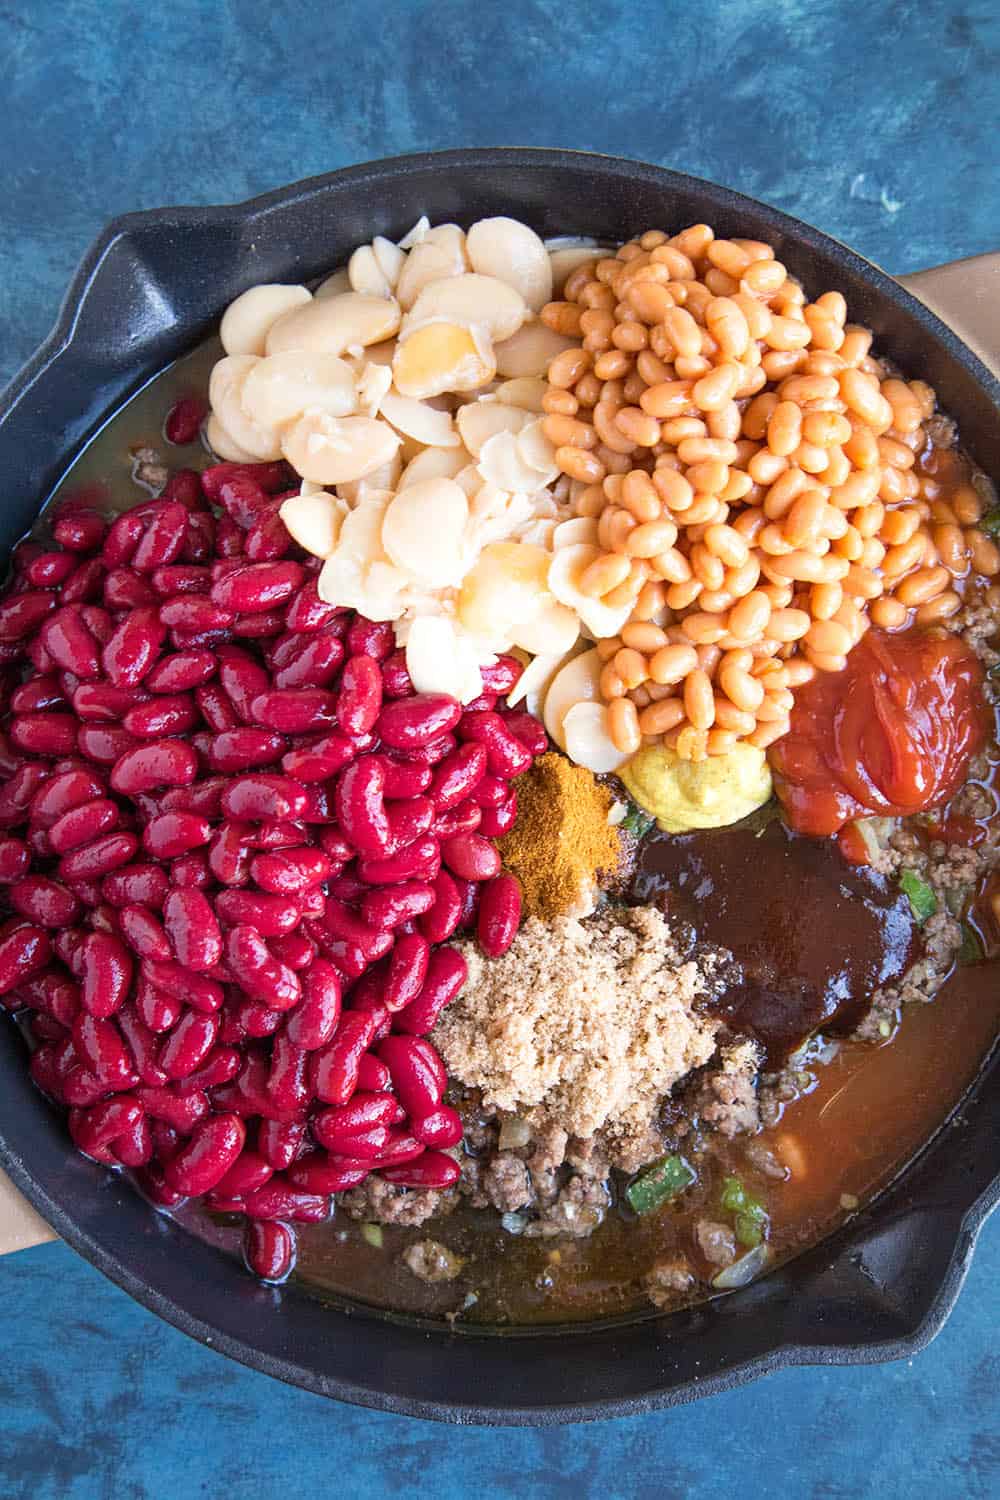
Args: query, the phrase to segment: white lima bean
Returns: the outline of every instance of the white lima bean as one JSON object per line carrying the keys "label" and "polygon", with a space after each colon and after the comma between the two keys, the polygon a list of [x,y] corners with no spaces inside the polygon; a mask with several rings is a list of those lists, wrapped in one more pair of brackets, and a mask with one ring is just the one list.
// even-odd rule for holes
{"label": "white lima bean", "polygon": [[543,399],[547,390],[547,382],[537,377],[526,376],[505,380],[497,386],[494,393],[498,401],[511,406],[540,415],[544,414]]}
{"label": "white lima bean", "polygon": [[316,300],[324,300],[351,291],[352,289],[347,267],[340,267],[319,284],[315,291],[314,296]]}
{"label": "white lima bean", "polygon": [[249,289],[234,300],[227,309],[220,323],[220,339],[227,355],[264,355],[267,333],[279,317],[296,308],[311,303],[312,295],[303,285],[263,284]]}
{"label": "white lima bean", "polygon": [[512,707],[523,701],[527,711],[536,717],[540,717],[546,692],[555,676],[570,658],[572,651],[554,655],[535,655],[528,663],[508,697],[508,702]]}
{"label": "white lima bean", "polygon": [[422,239],[411,248],[398,274],[395,290],[401,306],[408,311],[414,305],[423,289],[432,282],[459,276],[469,270],[464,232],[455,224],[443,224],[427,230]]}
{"label": "white lima bean", "polygon": [[494,277],[473,273],[465,273],[447,279],[434,281],[425,286],[405,317],[402,328],[403,339],[427,323],[447,323],[469,328],[481,327],[494,344],[510,338],[531,315],[522,296],[512,287]]}
{"label": "white lima bean", "polygon": [[335,551],[347,509],[346,503],[325,491],[294,496],[283,502],[279,514],[292,538],[310,554],[326,559]]}
{"label": "white lima bean", "polygon": [[583,543],[563,547],[554,553],[549,570],[548,586],[555,598],[575,611],[585,629],[596,639],[616,637],[631,615],[631,603],[615,608],[604,604],[600,599],[583,593],[579,587],[579,579],[588,566],[604,555],[603,548]]}
{"label": "white lima bean", "polygon": [[435,321],[427,324],[399,341],[393,358],[393,379],[398,393],[417,399],[426,399],[448,392],[474,391],[490,383],[497,371],[491,343],[480,329]]}
{"label": "white lima bean", "polygon": [[600,701],[599,679],[603,664],[596,648],[570,658],[552,678],[543,700],[543,720],[546,730],[561,748],[565,748],[563,726],[565,716],[573,706],[580,703]]}
{"label": "white lima bean", "polygon": [[517,626],[512,633],[512,644],[529,653],[546,657],[558,657],[565,654],[575,646],[580,636],[580,622],[574,611],[567,606],[558,602],[546,591],[542,605],[531,619]]}
{"label": "white lima bean", "polygon": [[536,314],[552,297],[552,269],[548,254],[540,237],[526,225],[510,217],[500,216],[479,221],[470,228],[467,237],[468,257],[474,271],[500,279],[518,291],[530,309]]}
{"label": "white lima bean", "polygon": [[220,460],[241,463],[256,463],[260,460],[236,443],[225,429],[216,414],[212,412],[209,416],[205,428],[205,439],[213,454]]}
{"label": "white lima bean", "polygon": [[519,626],[531,620],[549,597],[546,584],[550,556],[544,549],[517,542],[497,542],[485,547],[473,568],[465,575],[458,598],[457,616],[464,628],[471,634],[496,643],[498,649],[505,649]]}
{"label": "white lima bean", "polygon": [[570,759],[597,774],[613,772],[632,756],[630,751],[622,752],[613,743],[608,728],[608,708],[601,702],[579,702],[566,712],[562,720],[563,745]]}
{"label": "white lima bean", "polygon": [[463,490],[450,478],[434,478],[417,482],[396,493],[387,509],[382,529],[382,545],[390,560],[399,568],[411,574],[420,584],[433,588],[458,587],[467,565],[463,550],[464,536],[469,517],[468,500]]}
{"label": "white lima bean", "polygon": [[248,372],[242,386],[242,407],[248,418],[263,428],[276,429],[295,419],[308,409],[322,410],[336,417],[349,415],[357,409],[358,401],[354,373],[347,363],[335,355],[293,351],[262,358]]}
{"label": "white lima bean", "polygon": [[209,397],[212,408],[224,432],[230,436],[234,443],[257,462],[274,460],[281,456],[281,439],[275,428],[258,422],[246,411],[243,400],[244,387],[250,374],[262,361],[257,355],[229,355],[217,362],[212,371],[209,384]]}
{"label": "white lima bean", "polygon": [[409,397],[391,391],[382,398],[381,413],[399,433],[429,449],[440,448],[461,448],[462,440],[455,428],[451,414]]}
{"label": "white lima bean", "polygon": [[530,414],[518,408],[489,398],[465,404],[458,409],[455,420],[464,445],[475,458],[479,457],[486,442],[499,432],[517,433],[532,419]]}
{"label": "white lima bean", "polygon": [[271,325],[266,337],[266,351],[269,355],[287,351],[300,350],[338,355],[382,342],[396,334],[400,324],[400,308],[395,299],[378,297],[351,291],[322,300],[312,300],[309,305],[294,308],[280,317]]}
{"label": "white lima bean", "polygon": [[398,482],[397,488],[402,489],[421,480],[443,477],[453,479],[465,468],[469,466],[471,457],[462,445],[454,448],[428,448],[411,460],[406,466]]}
{"label": "white lima bean", "polygon": [[417,693],[443,692],[464,702],[469,702],[481,694],[483,687],[477,645],[456,631],[453,621],[446,616],[424,615],[413,619],[408,626],[405,650],[406,666]]}
{"label": "white lima bean", "polygon": [[601,253],[595,240],[581,239],[576,240],[563,238],[546,241],[546,248],[549,255],[553,286],[553,298],[562,298],[564,286],[570,274],[581,265],[597,261]]}
{"label": "white lima bean", "polygon": [[349,260],[347,269],[350,286],[353,291],[379,297],[386,298],[392,295],[392,285],[384,273],[371,245],[362,245],[355,250]]}
{"label": "white lima bean", "polygon": [[321,484],[337,484],[361,479],[391,460],[401,440],[387,423],[364,416],[333,417],[324,412],[305,412],[282,435],[281,451],[301,476]]}
{"label": "white lima bean", "polygon": [[402,612],[401,597],[407,578],[391,564],[382,547],[382,526],[391,496],[382,495],[377,497],[366,497],[345,515],[335,550],[327,559],[317,579],[317,593],[325,602],[359,610],[372,620],[397,620]]}
{"label": "white lima bean", "polygon": [[578,341],[556,333],[538,319],[524,325],[510,337],[497,345],[495,351],[497,372],[506,378],[533,377],[541,379],[545,375],[552,360],[560,353],[567,349],[577,347]]}

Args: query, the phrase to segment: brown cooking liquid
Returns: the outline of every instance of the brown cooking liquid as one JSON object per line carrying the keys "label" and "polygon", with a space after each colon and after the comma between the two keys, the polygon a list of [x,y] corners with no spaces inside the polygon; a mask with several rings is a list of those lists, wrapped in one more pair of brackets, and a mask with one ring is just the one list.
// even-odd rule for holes
{"label": "brown cooking liquid", "polygon": [[[456,1326],[558,1323],[651,1312],[640,1282],[649,1265],[680,1247],[706,1276],[711,1269],[692,1255],[691,1227],[701,1213],[717,1217],[723,1176],[735,1172],[765,1204],[771,1219],[770,1242],[776,1262],[820,1238],[845,1218],[842,1195],[863,1201],[884,1186],[950,1116],[1000,1033],[1000,930],[988,915],[978,924],[991,962],[958,971],[931,1005],[911,1007],[891,1043],[878,1048],[844,1040],[831,1060],[813,1068],[816,1087],[787,1107],[779,1124],[756,1139],[801,1158],[802,1170],[785,1183],[756,1175],[739,1140],[697,1160],[700,1180],[677,1202],[644,1220],[614,1212],[590,1238],[554,1242],[507,1234],[495,1214],[464,1209],[414,1230],[383,1226],[381,1248],[374,1248],[342,1213],[326,1224],[299,1226],[298,1281],[323,1299],[359,1301],[397,1312],[437,1317],[461,1314]],[[631,895],[658,901],[707,941],[730,946],[742,965],[743,977],[720,1004],[728,1021],[757,1033],[776,1059],[817,1028],[848,1030],[856,1007],[876,986],[907,967],[913,934],[907,903],[891,885],[843,861],[833,842],[792,838],[779,824],[750,821],[738,828],[648,841]],[[131,482],[131,449],[145,444],[165,451],[160,425],[178,396],[203,390],[220,345],[211,339],[145,386],[96,436],[65,476],[55,495],[95,482],[102,486],[105,504],[125,507],[143,496]],[[398,1256],[407,1245],[432,1236],[466,1258],[461,1276],[453,1282],[428,1287],[403,1267]],[[239,1255],[241,1231],[235,1221],[213,1219],[195,1206],[177,1214],[190,1231]],[[207,456],[195,446],[171,451],[169,461],[203,468]],[[942,455],[958,483],[966,475],[959,459]]]}

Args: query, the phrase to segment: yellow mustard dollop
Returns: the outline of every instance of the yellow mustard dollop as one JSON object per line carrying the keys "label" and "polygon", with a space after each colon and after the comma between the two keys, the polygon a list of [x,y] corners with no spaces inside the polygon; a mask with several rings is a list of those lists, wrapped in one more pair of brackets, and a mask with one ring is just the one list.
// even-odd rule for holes
{"label": "yellow mustard dollop", "polygon": [[681,759],[671,750],[662,746],[646,746],[617,772],[634,800],[657,819],[659,826],[668,833],[683,833],[693,829],[725,827],[740,820],[768,801],[772,792],[772,778],[764,751],[740,742],[729,753],[696,762]]}

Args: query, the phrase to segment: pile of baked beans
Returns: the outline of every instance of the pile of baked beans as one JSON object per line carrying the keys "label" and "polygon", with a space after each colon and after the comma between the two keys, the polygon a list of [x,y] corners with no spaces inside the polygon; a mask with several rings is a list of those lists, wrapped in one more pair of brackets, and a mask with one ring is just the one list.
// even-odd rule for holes
{"label": "pile of baked beans", "polygon": [[596,519],[601,556],[589,564],[578,586],[613,607],[634,606],[620,636],[598,642],[611,737],[623,753],[659,739],[686,760],[727,753],[741,740],[763,749],[788,731],[794,690],[820,671],[838,672],[871,623],[888,630],[944,622],[961,609],[960,580],[1000,573],[1000,551],[980,525],[986,498],[969,482],[943,493],[939,479],[916,468],[930,441],[925,425],[935,410],[935,392],[924,382],[903,380],[871,354],[871,330],[847,323],[846,299],[830,290],[811,302],[765,242],[717,239],[709,226],[699,223],[670,238],[656,229],[572,271],[558,300],[540,312],[547,327],[580,341],[551,361],[543,424],[562,472],[573,480],[575,513]]}

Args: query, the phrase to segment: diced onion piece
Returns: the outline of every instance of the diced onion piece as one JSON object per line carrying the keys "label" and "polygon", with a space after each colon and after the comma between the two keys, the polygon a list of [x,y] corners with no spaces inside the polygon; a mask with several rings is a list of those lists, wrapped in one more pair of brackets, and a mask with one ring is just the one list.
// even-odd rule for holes
{"label": "diced onion piece", "polygon": [[551,738],[564,748],[563,721],[567,712],[577,703],[594,702],[600,699],[599,680],[603,664],[596,648],[572,657],[554,676],[545,695],[543,706],[543,722]]}
{"label": "diced onion piece", "polygon": [[482,679],[474,648],[456,632],[452,621],[444,616],[423,615],[415,617],[409,624],[405,652],[407,669],[417,693],[445,693],[463,702],[471,701],[482,693]]}
{"label": "diced onion piece", "polygon": [[294,496],[283,502],[280,508],[280,516],[293,539],[309,553],[327,559],[336,548],[347,507],[345,503],[325,491],[315,494]]}
{"label": "diced onion piece", "polygon": [[364,416],[332,417],[324,412],[305,412],[283,435],[281,450],[299,474],[322,484],[337,484],[362,478],[390,461],[399,446],[399,438],[387,423]]}
{"label": "diced onion piece", "polygon": [[253,456],[255,461],[270,461],[281,457],[281,439],[274,428],[255,421],[244,409],[243,394],[245,384],[252,370],[261,362],[257,355],[232,355],[219,360],[213,368],[209,383],[209,397],[211,406],[223,429],[237,446]]}
{"label": "diced onion piece", "polygon": [[575,610],[586,630],[596,639],[607,639],[618,635],[630,616],[632,607],[629,603],[613,608],[603,604],[600,599],[580,592],[579,579],[587,567],[604,553],[601,548],[584,543],[564,547],[554,553],[549,571],[548,586],[552,594],[561,602]]}
{"label": "diced onion piece", "polygon": [[464,569],[462,541],[469,514],[467,496],[452,479],[434,478],[417,482],[396,493],[387,510],[382,530],[382,544],[391,561],[430,587],[454,587],[460,583]]}
{"label": "diced onion piece", "polygon": [[536,319],[526,325],[496,346],[496,368],[499,374],[508,378],[529,376],[543,378],[553,358],[566,349],[579,347],[578,341],[555,332]]}
{"label": "diced onion piece", "polygon": [[293,309],[312,302],[312,294],[303,285],[263,284],[248,289],[233,301],[224,313],[220,325],[220,339],[227,355],[264,355],[267,332],[281,316]]}
{"label": "diced onion piece", "polygon": [[461,447],[461,439],[455,428],[451,414],[434,408],[419,400],[390,391],[382,398],[381,413],[398,432],[429,448],[442,448]]}
{"label": "diced onion piece", "polygon": [[710,1283],[715,1289],[726,1290],[737,1289],[747,1285],[757,1277],[765,1268],[769,1259],[769,1248],[766,1242],[762,1242],[715,1275]]}
{"label": "diced onion piece", "polygon": [[516,627],[533,618],[546,598],[546,579],[549,562],[548,554],[542,549],[515,542],[496,542],[484,548],[476,564],[463,579],[457,606],[458,617],[464,628],[472,634],[489,639],[506,640]]}
{"label": "diced onion piece", "polygon": [[339,355],[350,349],[378,343],[395,335],[400,327],[400,308],[395,299],[378,297],[352,291],[329,298],[311,301],[308,306],[294,308],[276,320],[267,333],[266,352],[271,354],[300,349]]}
{"label": "diced onion piece", "polygon": [[508,405],[538,414],[544,413],[543,399],[548,388],[546,382],[538,377],[524,376],[505,381],[497,386],[495,393],[497,400]]}
{"label": "diced onion piece", "polygon": [[357,403],[354,375],[349,365],[337,356],[296,351],[262,358],[246,375],[242,389],[242,403],[245,414],[261,427],[277,428],[294,419],[307,409],[323,410],[334,416],[344,416],[354,412]]}
{"label": "diced onion piece", "polygon": [[532,1129],[528,1122],[517,1116],[510,1116],[502,1120],[499,1135],[499,1149],[503,1151],[521,1148],[528,1145],[532,1137]]}
{"label": "diced onion piece", "polygon": [[407,334],[398,344],[393,361],[394,383],[400,394],[418,399],[424,399],[450,391],[457,392],[477,389],[489,383],[495,374],[495,364],[489,340],[470,327],[442,321],[429,323]]}
{"label": "diced onion piece", "polygon": [[238,444],[224,428],[217,415],[213,412],[209,415],[205,428],[205,438],[213,454],[218,458],[225,461],[243,463],[255,463],[259,461],[256,457]]}
{"label": "diced onion piece", "polygon": [[403,336],[425,323],[436,321],[467,327],[478,326],[483,328],[493,343],[509,339],[530,315],[524,300],[516,290],[494,277],[470,272],[427,283],[406,315],[403,326]]}
{"label": "diced onion piece", "polygon": [[538,612],[529,620],[521,623],[511,632],[514,644],[535,655],[556,656],[565,654],[574,646],[580,634],[579,620],[575,612],[567,606],[556,601],[549,595],[545,595],[546,601]]}
{"label": "diced onion piece", "polygon": [[608,710],[602,702],[580,702],[571,707],[562,718],[562,731],[565,750],[570,759],[597,774],[613,772],[630,757],[630,752],[622,752],[615,746],[608,731]]}
{"label": "diced onion piece", "polygon": [[463,445],[452,448],[427,448],[408,463],[403,471],[397,487],[401,489],[422,480],[437,478],[447,478],[454,479],[464,469],[469,466],[470,456]]}
{"label": "diced onion piece", "polygon": [[486,442],[500,432],[517,432],[531,420],[529,413],[518,408],[490,399],[481,399],[459,407],[455,418],[462,441],[472,455],[479,457]]}
{"label": "diced onion piece", "polygon": [[468,232],[466,249],[474,271],[502,280],[515,289],[534,312],[539,312],[552,295],[552,271],[548,254],[542,241],[536,233],[520,221],[504,215],[475,222]]}

